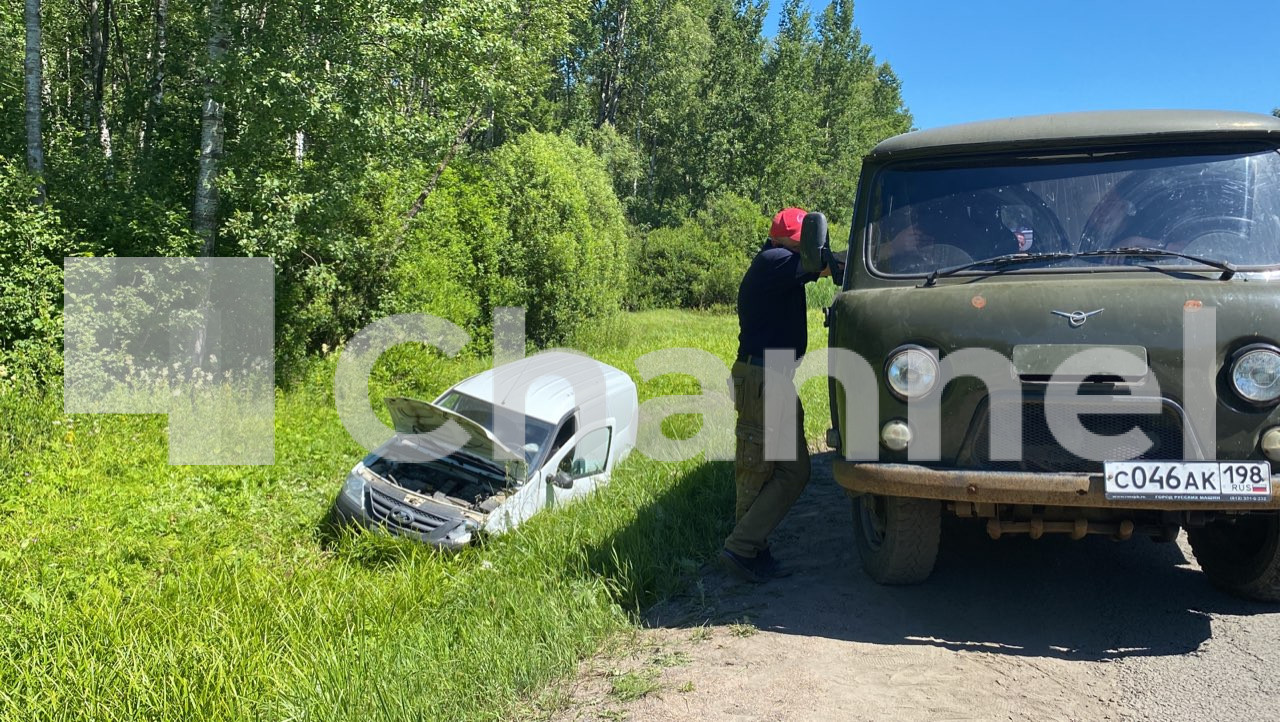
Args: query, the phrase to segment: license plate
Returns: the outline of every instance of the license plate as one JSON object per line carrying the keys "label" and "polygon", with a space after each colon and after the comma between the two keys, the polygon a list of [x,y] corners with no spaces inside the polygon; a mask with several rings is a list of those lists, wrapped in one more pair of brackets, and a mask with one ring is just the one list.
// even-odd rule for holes
{"label": "license plate", "polygon": [[1166,461],[1130,461],[1126,462],[1106,462],[1104,466],[1106,498],[1111,499],[1130,499],[1223,502],[1246,502],[1270,499],[1271,491],[1271,470],[1268,462],[1188,462]]}

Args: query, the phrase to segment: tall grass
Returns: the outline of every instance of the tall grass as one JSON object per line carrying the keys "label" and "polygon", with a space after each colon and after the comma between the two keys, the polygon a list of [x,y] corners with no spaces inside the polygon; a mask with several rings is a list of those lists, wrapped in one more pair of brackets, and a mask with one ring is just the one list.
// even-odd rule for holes
{"label": "tall grass", "polygon": [[[337,720],[502,719],[522,699],[562,674],[643,608],[674,589],[719,545],[732,513],[731,463],[698,460],[668,465],[633,454],[606,488],[584,501],[541,515],[515,531],[459,554],[443,555],[416,544],[375,534],[346,535],[330,548],[320,543],[316,530],[345,473],[362,452],[345,433],[332,406],[332,361],[317,363],[299,388],[277,394],[276,465],[267,467],[169,467],[164,419],[145,416],[63,416],[57,394],[12,386],[0,387],[0,444],[5,472],[0,479],[0,718],[17,720],[256,719]],[[634,374],[635,357],[668,346],[702,347],[728,361],[734,352],[737,327],[731,315],[660,311],[620,317],[578,338],[583,349]],[[451,360],[422,355],[389,359],[374,387],[430,396],[485,365],[482,359]],[[804,388],[811,436],[826,428],[825,389],[813,381]],[[689,377],[666,376],[641,385],[642,397],[696,392]],[[674,433],[691,433],[698,419],[677,419]],[[813,313],[811,337],[821,339]]]}

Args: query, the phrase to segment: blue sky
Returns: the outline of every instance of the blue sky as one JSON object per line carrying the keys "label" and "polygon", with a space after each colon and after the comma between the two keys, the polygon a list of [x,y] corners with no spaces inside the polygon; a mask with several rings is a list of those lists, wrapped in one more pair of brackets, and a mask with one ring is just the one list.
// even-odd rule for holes
{"label": "blue sky", "polygon": [[[879,60],[888,60],[904,84],[903,95],[918,128],[1007,116],[1082,110],[1137,108],[1210,108],[1268,113],[1280,104],[1280,45],[1275,32],[1280,25],[1280,2],[1241,0],[1188,1],[1054,0],[1049,2],[976,0],[925,2],[905,0],[855,0],[855,22]],[[765,33],[774,33],[780,0],[771,0]],[[827,0],[808,0],[816,18]]]}

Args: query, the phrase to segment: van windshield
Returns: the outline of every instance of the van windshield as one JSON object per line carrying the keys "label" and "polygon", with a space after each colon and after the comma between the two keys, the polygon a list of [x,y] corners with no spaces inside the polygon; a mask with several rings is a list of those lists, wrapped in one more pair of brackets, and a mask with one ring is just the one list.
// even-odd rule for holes
{"label": "van windshield", "polygon": [[[453,411],[474,421],[490,432],[496,435],[507,429],[519,429],[523,423],[524,435],[523,440],[498,438],[517,452],[523,450],[525,463],[531,467],[546,445],[553,428],[549,423],[456,391],[450,391],[436,402],[438,406]],[[509,423],[500,424],[498,419],[506,419]]]}
{"label": "van windshield", "polygon": [[1194,261],[1178,257],[1124,257],[1061,259],[1061,255],[1121,248],[1155,248],[1234,264],[1242,269],[1280,266],[1280,154],[1273,150],[1170,155],[1131,151],[1080,153],[1074,155],[1025,158],[965,166],[918,163],[890,166],[880,171],[873,183],[867,252],[872,267],[880,273],[916,275],[1007,254],[1058,254],[1052,264],[1023,263],[1009,272],[1042,272],[1047,268],[1149,265],[1198,266]]}

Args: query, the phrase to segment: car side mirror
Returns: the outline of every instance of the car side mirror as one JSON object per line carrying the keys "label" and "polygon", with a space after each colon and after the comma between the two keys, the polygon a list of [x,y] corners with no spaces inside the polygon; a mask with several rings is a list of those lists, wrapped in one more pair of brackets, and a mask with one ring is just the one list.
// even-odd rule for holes
{"label": "car side mirror", "polygon": [[826,264],[823,251],[828,246],[828,228],[826,216],[819,212],[811,212],[806,214],[802,222],[800,247],[801,265],[804,271],[808,273],[820,273]]}
{"label": "car side mirror", "polygon": [[572,476],[564,471],[556,471],[550,480],[553,485],[562,489],[570,489],[573,487],[574,483]]}

